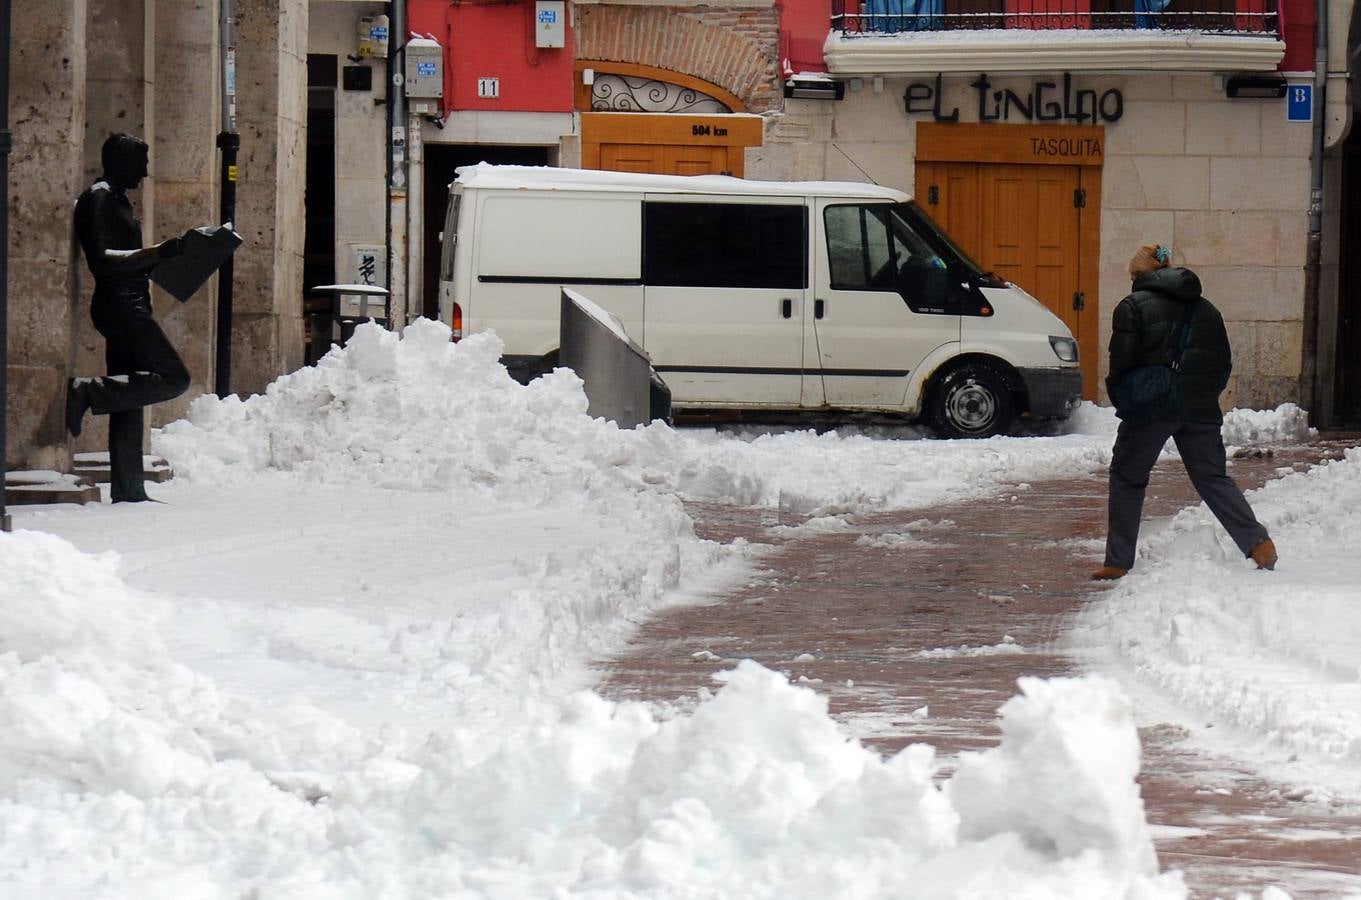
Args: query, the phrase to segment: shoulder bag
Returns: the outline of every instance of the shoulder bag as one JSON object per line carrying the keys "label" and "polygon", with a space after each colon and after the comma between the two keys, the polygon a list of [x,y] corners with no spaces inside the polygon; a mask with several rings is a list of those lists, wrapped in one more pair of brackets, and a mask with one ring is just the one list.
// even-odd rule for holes
{"label": "shoulder bag", "polygon": [[1135,367],[1127,371],[1113,386],[1110,392],[1118,418],[1130,425],[1141,425],[1175,416],[1180,408],[1177,390],[1177,371],[1188,342],[1192,318],[1198,299],[1188,303],[1179,328],[1178,342],[1169,355],[1168,363]]}

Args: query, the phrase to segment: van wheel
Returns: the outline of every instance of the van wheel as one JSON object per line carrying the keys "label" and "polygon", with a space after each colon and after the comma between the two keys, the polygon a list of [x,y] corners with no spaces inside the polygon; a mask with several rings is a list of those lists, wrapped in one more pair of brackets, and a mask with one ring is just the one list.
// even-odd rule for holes
{"label": "van wheel", "polygon": [[929,422],[940,436],[950,438],[985,438],[1010,431],[1015,419],[1015,403],[1006,382],[994,369],[980,363],[966,363],[947,372],[933,389],[929,406]]}

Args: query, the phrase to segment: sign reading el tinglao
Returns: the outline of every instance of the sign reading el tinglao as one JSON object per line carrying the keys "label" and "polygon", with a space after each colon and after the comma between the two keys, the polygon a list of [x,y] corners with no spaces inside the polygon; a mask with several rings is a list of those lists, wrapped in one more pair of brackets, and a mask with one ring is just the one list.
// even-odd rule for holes
{"label": "sign reading el tinglao", "polygon": [[[1020,94],[1010,89],[995,89],[985,73],[969,84],[975,91],[978,122],[1005,121],[1066,122],[1095,124],[1120,120],[1123,114],[1123,95],[1115,87],[1100,93],[1087,89],[1074,89],[1071,73],[1063,73],[1061,84],[1055,81],[1035,81],[1028,92]],[[908,85],[903,97],[907,114],[930,114],[937,122],[958,122],[961,113],[957,107],[947,112],[942,109],[942,75],[938,73],[933,83],[915,82]]]}

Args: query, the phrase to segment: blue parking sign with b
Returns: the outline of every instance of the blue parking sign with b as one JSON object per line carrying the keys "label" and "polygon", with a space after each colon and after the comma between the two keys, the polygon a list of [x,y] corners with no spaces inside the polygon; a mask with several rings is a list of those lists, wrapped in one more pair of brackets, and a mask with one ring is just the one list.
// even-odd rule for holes
{"label": "blue parking sign with b", "polygon": [[1312,84],[1289,84],[1287,95],[1287,121],[1312,121]]}

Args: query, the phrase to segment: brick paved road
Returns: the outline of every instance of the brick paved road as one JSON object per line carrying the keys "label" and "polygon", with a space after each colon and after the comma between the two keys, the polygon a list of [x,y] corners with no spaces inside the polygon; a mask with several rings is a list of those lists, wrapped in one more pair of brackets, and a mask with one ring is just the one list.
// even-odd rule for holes
{"label": "brick paved road", "polygon": [[[1074,610],[1099,587],[1087,579],[1100,560],[1106,484],[1101,475],[1038,484],[991,500],[858,519],[850,532],[779,536],[777,512],[693,506],[699,533],[717,541],[742,536],[757,542],[777,542],[758,579],[714,605],[676,609],[647,624],[625,652],[606,663],[600,691],[615,699],[646,699],[690,706],[700,687],[713,688],[712,673],[749,657],[827,694],[832,714],[864,742],[889,753],[914,740],[932,742],[944,757],[997,743],[996,710],[1015,693],[1016,677],[1074,675],[1076,663],[1056,648]],[[1226,896],[1276,883],[1298,899],[1361,895],[1361,811],[1285,799],[1283,790],[1222,759],[1194,751],[1176,728],[1144,727],[1143,793],[1164,868],[1182,868],[1196,897]],[[1324,443],[1276,452],[1274,458],[1235,461],[1231,471],[1244,489],[1257,487],[1283,466],[1303,467],[1340,447]],[[1178,463],[1156,471],[1145,515],[1168,515],[1196,499]],[[937,648],[994,647],[1009,639],[1027,652],[965,657],[926,653]],[[900,536],[931,543],[930,553],[916,553]],[[691,654],[706,650],[721,659],[696,663]]]}

